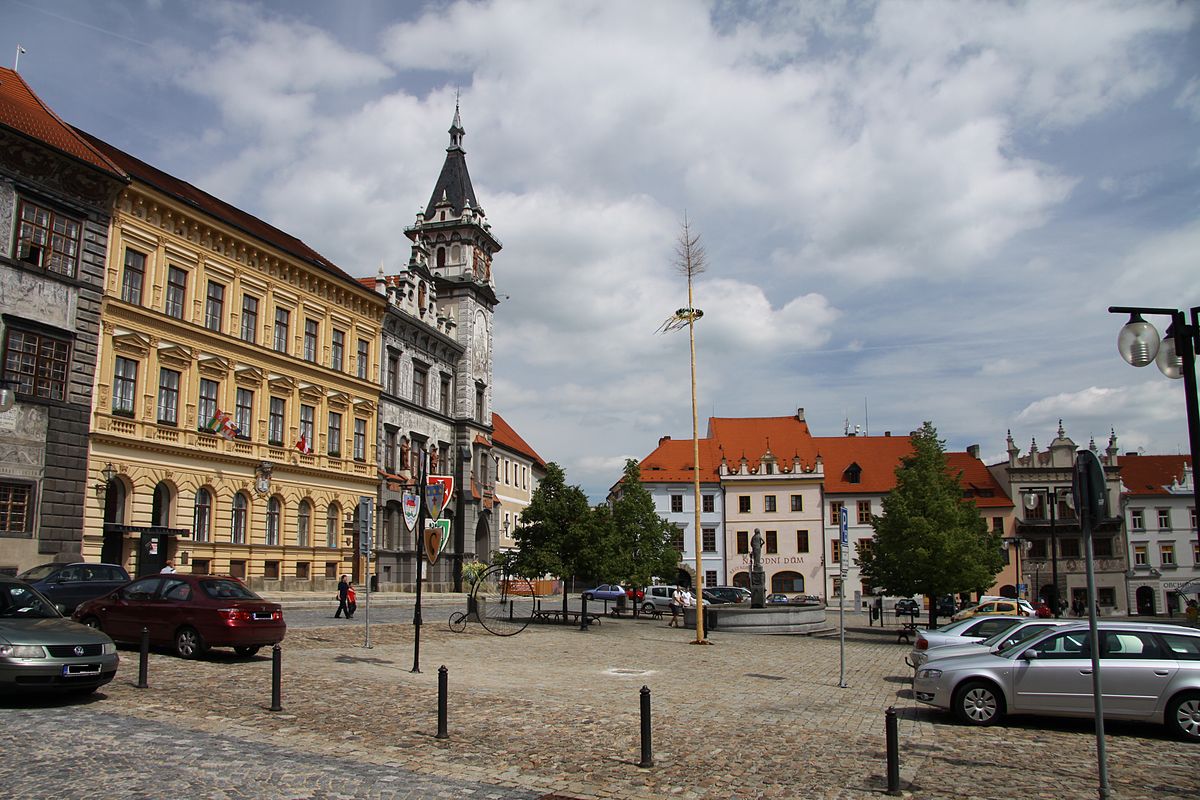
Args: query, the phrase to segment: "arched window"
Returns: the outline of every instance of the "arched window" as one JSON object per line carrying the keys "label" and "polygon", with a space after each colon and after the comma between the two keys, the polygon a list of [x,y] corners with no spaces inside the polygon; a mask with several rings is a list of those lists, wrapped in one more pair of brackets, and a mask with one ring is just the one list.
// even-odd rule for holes
{"label": "arched window", "polygon": [[210,542],[211,532],[212,506],[212,494],[207,488],[201,488],[196,491],[194,507],[193,530],[193,539],[198,542]]}
{"label": "arched window", "polygon": [[805,590],[805,583],[803,575],[799,573],[791,571],[782,571],[771,575],[771,591],[775,593],[803,593]]}
{"label": "arched window", "polygon": [[299,506],[297,517],[297,545],[301,547],[308,547],[311,534],[312,512],[312,504],[307,500],[302,500]]}
{"label": "arched window", "polygon": [[172,494],[170,486],[164,482],[160,482],[155,487],[152,502],[152,525],[162,527],[171,527],[171,504]]}
{"label": "arched window", "polygon": [[444,268],[446,263],[446,251],[445,247],[438,247],[436,254],[436,266],[439,268]]}
{"label": "arched window", "polygon": [[244,494],[239,492],[233,496],[231,511],[231,542],[237,544],[245,544],[248,502]]}
{"label": "arched window", "polygon": [[266,515],[266,545],[271,546],[275,546],[279,544],[279,536],[281,520],[281,504],[278,497],[272,497],[268,500]]}
{"label": "arched window", "polygon": [[338,539],[338,529],[340,518],[340,509],[336,503],[330,503],[327,510],[326,531],[326,546],[330,548],[336,548]]}
{"label": "arched window", "polygon": [[460,263],[461,257],[461,246],[455,243],[451,248],[450,257],[451,264],[456,264]]}

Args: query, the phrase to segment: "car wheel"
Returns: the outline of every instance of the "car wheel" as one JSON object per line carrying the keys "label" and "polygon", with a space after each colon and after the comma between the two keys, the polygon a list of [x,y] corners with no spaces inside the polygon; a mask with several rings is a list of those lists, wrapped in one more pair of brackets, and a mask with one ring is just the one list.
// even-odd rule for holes
{"label": "car wheel", "polygon": [[201,637],[195,629],[186,626],[177,631],[174,638],[174,651],[180,657],[186,659],[196,658],[206,649]]}
{"label": "car wheel", "polygon": [[81,620],[81,624],[97,630],[101,630],[101,624],[99,619],[94,616],[88,616]]}
{"label": "car wheel", "polygon": [[1194,742],[1200,742],[1200,693],[1185,693],[1176,697],[1168,704],[1165,721],[1174,734],[1183,739]]}
{"label": "car wheel", "polygon": [[235,646],[234,650],[237,655],[244,657],[251,657],[257,654],[261,648],[260,644],[251,646],[247,645],[245,646]]}
{"label": "car wheel", "polygon": [[648,614],[652,614],[655,608],[653,604],[654,603],[646,602],[642,606],[642,612]]}
{"label": "car wheel", "polygon": [[586,592],[582,594],[582,599],[585,601],[591,601],[594,599],[592,594]]}
{"label": "car wheel", "polygon": [[1004,713],[1003,700],[995,686],[989,682],[980,680],[973,680],[966,682],[956,690],[953,708],[956,717],[963,723],[979,726],[989,726],[998,721]]}

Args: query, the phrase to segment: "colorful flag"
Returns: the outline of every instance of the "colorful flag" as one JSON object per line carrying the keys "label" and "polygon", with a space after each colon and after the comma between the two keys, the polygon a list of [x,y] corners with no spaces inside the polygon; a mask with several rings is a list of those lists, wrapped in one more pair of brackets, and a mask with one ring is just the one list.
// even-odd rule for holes
{"label": "colorful flag", "polygon": [[310,442],[305,434],[302,434],[295,446],[297,450],[306,455],[310,455],[312,452],[312,447]]}
{"label": "colorful flag", "polygon": [[204,430],[218,435],[227,440],[231,440],[235,438],[240,431],[237,425],[233,423],[231,415],[218,409],[204,427]]}

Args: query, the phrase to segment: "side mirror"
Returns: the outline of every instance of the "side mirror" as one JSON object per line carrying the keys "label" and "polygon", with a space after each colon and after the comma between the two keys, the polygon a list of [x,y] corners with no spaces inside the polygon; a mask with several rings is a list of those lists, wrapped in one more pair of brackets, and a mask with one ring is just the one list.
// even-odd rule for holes
{"label": "side mirror", "polygon": [[1036,660],[1039,658],[1039,654],[1036,650],[1031,648],[1023,652],[1020,656],[1021,660],[1028,661]]}

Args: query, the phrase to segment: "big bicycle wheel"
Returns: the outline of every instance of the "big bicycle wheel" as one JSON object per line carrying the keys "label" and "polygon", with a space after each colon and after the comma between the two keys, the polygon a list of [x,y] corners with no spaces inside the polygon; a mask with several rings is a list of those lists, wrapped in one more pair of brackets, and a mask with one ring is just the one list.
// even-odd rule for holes
{"label": "big bicycle wheel", "polygon": [[480,623],[491,633],[501,636],[515,635],[527,627],[535,609],[535,592],[533,583],[527,579],[507,574],[501,565],[490,567],[483,575],[473,589]]}

